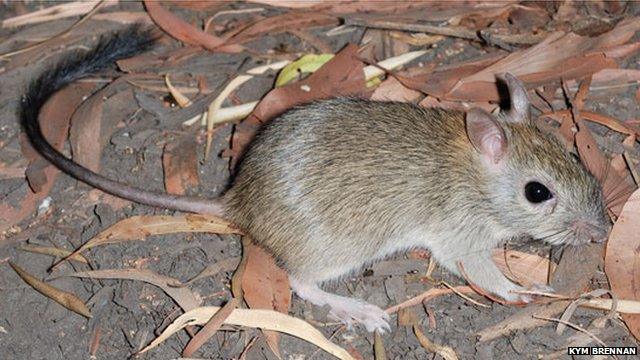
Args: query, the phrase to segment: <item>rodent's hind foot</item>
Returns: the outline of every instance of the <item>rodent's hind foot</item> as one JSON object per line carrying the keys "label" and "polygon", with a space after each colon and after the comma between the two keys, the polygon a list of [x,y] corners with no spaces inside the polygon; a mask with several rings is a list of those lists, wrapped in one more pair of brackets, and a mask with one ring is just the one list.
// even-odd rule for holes
{"label": "rodent's hind foot", "polygon": [[293,289],[299,297],[312,303],[319,306],[329,305],[331,309],[329,315],[333,318],[342,322],[350,328],[356,323],[361,323],[370,333],[377,329],[381,334],[391,330],[389,324],[389,315],[383,310],[376,306],[361,300],[340,296],[323,291],[317,284],[301,282],[290,277],[290,282]]}
{"label": "rodent's hind foot", "polygon": [[332,303],[329,315],[333,318],[342,322],[351,330],[354,322],[360,323],[370,332],[378,330],[381,334],[391,330],[388,322],[390,318],[386,312],[378,307],[361,300],[344,297],[339,297],[343,299]]}

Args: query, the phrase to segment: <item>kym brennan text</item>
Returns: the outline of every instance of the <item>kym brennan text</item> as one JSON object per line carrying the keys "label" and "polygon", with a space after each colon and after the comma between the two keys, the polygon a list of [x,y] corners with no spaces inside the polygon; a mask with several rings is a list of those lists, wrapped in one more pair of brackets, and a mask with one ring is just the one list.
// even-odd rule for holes
{"label": "kym brennan text", "polygon": [[630,346],[628,347],[568,347],[567,352],[568,355],[637,355],[637,347]]}

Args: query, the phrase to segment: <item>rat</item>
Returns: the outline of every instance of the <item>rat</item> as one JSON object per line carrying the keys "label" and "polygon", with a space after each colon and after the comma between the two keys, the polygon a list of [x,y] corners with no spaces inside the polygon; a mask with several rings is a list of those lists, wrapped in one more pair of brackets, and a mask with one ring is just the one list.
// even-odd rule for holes
{"label": "rat", "polygon": [[509,72],[502,76],[508,90],[509,106],[494,114],[475,107],[466,112],[424,108],[413,104],[348,98],[322,100],[293,108],[263,126],[245,152],[231,186],[221,197],[214,199],[179,196],[139,189],[107,179],[75,163],[53,148],[42,136],[37,117],[42,105],[54,92],[68,84],[147,48],[148,36],[137,29],[128,29],[107,38],[87,54],[73,56],[32,83],[22,101],[22,124],[34,148],[53,164],[70,175],[101,190],[142,204],[189,212],[213,214],[230,220],[248,233],[257,244],[267,250],[288,273],[293,291],[301,298],[319,306],[329,305],[332,316],[347,324],[360,323],[368,330],[389,330],[389,315],[375,305],[324,291],[321,284],[347,276],[376,261],[395,253],[415,248],[426,248],[443,267],[459,276],[462,265],[468,281],[508,301],[531,301],[529,297],[518,292],[526,289],[506,279],[491,259],[491,251],[501,243],[517,237],[526,236],[555,245],[573,245],[605,240],[610,226],[605,211],[601,186],[580,161],[553,136],[537,128],[531,119],[529,98],[524,84]]}

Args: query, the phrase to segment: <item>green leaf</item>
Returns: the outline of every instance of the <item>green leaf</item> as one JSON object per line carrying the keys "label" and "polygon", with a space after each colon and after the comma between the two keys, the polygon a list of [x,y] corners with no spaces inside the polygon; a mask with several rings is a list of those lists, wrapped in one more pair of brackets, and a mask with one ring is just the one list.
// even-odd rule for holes
{"label": "green leaf", "polygon": [[276,87],[280,87],[296,79],[302,73],[312,73],[319,69],[323,65],[334,57],[334,54],[307,54],[283,68],[276,80]]}

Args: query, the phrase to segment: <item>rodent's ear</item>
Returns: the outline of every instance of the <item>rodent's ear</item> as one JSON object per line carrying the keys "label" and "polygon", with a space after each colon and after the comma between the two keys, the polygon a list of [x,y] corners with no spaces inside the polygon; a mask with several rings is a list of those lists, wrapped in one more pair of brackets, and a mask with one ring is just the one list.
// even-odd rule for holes
{"label": "rodent's ear", "polygon": [[523,83],[513,75],[508,72],[502,76],[507,86],[509,94],[510,108],[507,114],[510,121],[517,122],[528,121],[530,118],[530,101],[528,97],[526,89]]}
{"label": "rodent's ear", "polygon": [[466,115],[466,129],[468,138],[476,150],[480,153],[492,164],[497,164],[505,153],[507,144],[505,134],[503,129],[493,115],[479,108],[471,108]]}

